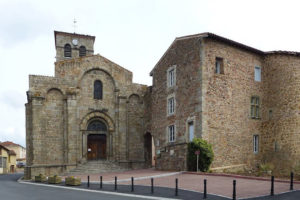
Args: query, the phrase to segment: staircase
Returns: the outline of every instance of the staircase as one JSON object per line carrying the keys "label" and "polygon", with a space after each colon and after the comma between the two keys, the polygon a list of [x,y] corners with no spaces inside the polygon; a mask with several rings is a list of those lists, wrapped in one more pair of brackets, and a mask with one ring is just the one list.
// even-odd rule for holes
{"label": "staircase", "polygon": [[64,175],[66,175],[70,176],[71,175],[90,174],[97,174],[105,172],[117,172],[129,170],[126,168],[124,168],[120,166],[113,162],[104,160],[98,160],[96,161],[88,161],[87,163],[78,165],[76,168],[71,170]]}

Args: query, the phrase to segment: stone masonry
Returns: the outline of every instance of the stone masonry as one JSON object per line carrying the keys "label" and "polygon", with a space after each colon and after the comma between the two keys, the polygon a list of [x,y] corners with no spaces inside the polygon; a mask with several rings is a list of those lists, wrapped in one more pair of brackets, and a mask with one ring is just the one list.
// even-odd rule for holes
{"label": "stone masonry", "polygon": [[[101,132],[87,130],[89,123],[97,120],[105,124],[107,131],[101,133],[106,136],[105,159],[127,167],[139,168],[145,166],[143,133],[145,132],[144,127],[144,95],[148,88],[144,85],[132,83],[132,73],[107,59],[99,55],[88,55],[81,57],[73,53],[71,58],[66,58],[62,60],[64,53],[62,49],[63,43],[72,44],[72,39],[80,37],[77,46],[86,45],[89,49],[93,50],[92,44],[95,38],[90,36],[60,32],[55,32],[55,39],[57,47],[57,58],[58,60],[55,64],[55,76],[53,77],[30,75],[29,80],[28,102],[26,105],[26,132],[27,154],[27,167],[25,171],[26,177],[29,178],[40,173],[48,175],[57,174],[68,171],[78,165],[88,161],[88,136],[91,134],[99,134]],[[99,79],[102,83],[103,99],[96,99],[93,97],[94,91],[94,82]],[[71,52],[75,53],[77,47],[73,47]]]}
{"label": "stone masonry", "polygon": [[[236,166],[243,166],[254,168],[261,163],[273,163],[279,171],[286,170],[299,166],[300,147],[299,143],[300,131],[300,53],[282,51],[264,52],[222,37],[209,33],[193,35],[177,38],[171,45],[150,73],[153,78],[152,95],[152,114],[151,129],[158,152],[156,165],[157,169],[175,170],[186,170],[187,143],[189,142],[189,132],[188,125],[189,121],[193,121],[194,137],[201,137],[213,145],[215,157],[212,167],[217,168],[222,167],[230,169]],[[259,98],[259,117],[255,118],[251,117],[251,98],[254,96]],[[168,70],[176,65],[176,85],[170,88],[167,86],[168,76]],[[175,95],[175,111],[173,115],[167,116],[167,99],[170,94]],[[175,141],[169,143],[167,127],[171,124],[175,124]],[[261,69],[261,81],[255,81],[254,75],[256,65]],[[222,68],[221,73],[216,73],[216,59],[222,59]],[[254,153],[254,135],[258,135],[258,150]]]}
{"label": "stone masonry", "polygon": [[[48,175],[66,172],[89,161],[94,150],[88,145],[96,143],[89,138],[96,135],[106,138],[105,143],[99,143],[101,150],[97,150],[107,160],[119,165],[134,168],[149,167],[155,155],[155,168],[165,170],[187,170],[187,144],[192,138],[201,137],[213,145],[215,157],[212,167],[234,168],[236,166],[245,166],[254,168],[261,163],[273,163],[280,170],[299,166],[300,146],[299,142],[300,130],[300,53],[283,51],[264,52],[231,40],[209,33],[205,33],[177,38],[174,41],[150,73],[153,79],[153,86],[148,86],[132,83],[132,73],[98,54],[94,55],[94,36],[55,32],[56,58],[54,77],[30,75],[29,80],[28,102],[26,106],[26,123],[27,167],[24,174],[29,178],[40,173]],[[95,99],[95,81],[102,81],[103,99]],[[101,124],[102,129],[92,130],[87,127],[95,121]],[[66,44],[71,45],[71,50],[67,49],[70,56],[66,58]],[[82,45],[86,51],[83,57],[79,52]],[[259,80],[255,80],[257,68],[259,72]],[[254,105],[257,113],[254,118]]]}

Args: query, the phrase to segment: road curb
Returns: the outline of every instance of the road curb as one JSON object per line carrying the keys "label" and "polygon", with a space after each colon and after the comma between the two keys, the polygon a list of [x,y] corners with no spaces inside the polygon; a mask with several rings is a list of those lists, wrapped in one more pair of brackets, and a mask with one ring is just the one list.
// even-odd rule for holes
{"label": "road curb", "polygon": [[[270,178],[256,177],[246,176],[240,175],[236,175],[220,173],[213,173],[197,172],[188,172],[186,171],[182,173],[185,174],[189,174],[198,175],[213,176],[217,176],[228,177],[244,179],[254,180],[265,181],[270,181]],[[274,181],[277,182],[286,183],[290,183],[290,180],[275,179]],[[300,181],[293,181],[294,184],[300,184]]]}
{"label": "road curb", "polygon": [[79,191],[88,192],[98,193],[112,195],[116,195],[120,196],[131,197],[145,199],[162,200],[179,200],[177,199],[171,198],[157,197],[141,195],[130,194],[126,193],[122,193],[106,191],[93,190],[89,189],[77,188],[64,186],[50,185],[46,184],[34,183],[26,181],[23,181],[19,179],[18,182],[21,184],[38,185],[36,186],[48,187],[64,189]]}

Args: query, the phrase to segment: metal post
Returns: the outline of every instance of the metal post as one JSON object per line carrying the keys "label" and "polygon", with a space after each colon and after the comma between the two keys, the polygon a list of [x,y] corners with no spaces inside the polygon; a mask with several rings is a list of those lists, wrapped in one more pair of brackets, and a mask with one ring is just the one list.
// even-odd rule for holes
{"label": "metal post", "polygon": [[154,188],[153,183],[154,181],[152,177],[151,179],[151,192],[153,195],[154,192]]}
{"label": "metal post", "polygon": [[178,196],[178,178],[176,178],[175,181],[175,196]]}
{"label": "metal post", "polygon": [[102,189],[102,176],[100,176],[100,189]]}
{"label": "metal post", "polygon": [[274,176],[272,176],[271,179],[271,190],[270,195],[273,196],[274,196]]}
{"label": "metal post", "polygon": [[199,170],[199,165],[198,167],[199,163],[199,154],[197,154],[197,173]]}
{"label": "metal post", "polygon": [[204,188],[203,199],[206,199],[207,197],[207,181],[208,180],[204,179]]}
{"label": "metal post", "polygon": [[117,177],[115,175],[115,190],[117,190]]}
{"label": "metal post", "polygon": [[87,180],[88,178],[87,187],[91,186],[90,185],[90,177],[88,175]]}
{"label": "metal post", "polygon": [[293,190],[293,180],[294,174],[295,173],[291,172],[290,179],[290,190]]}
{"label": "metal post", "polygon": [[134,190],[134,179],[135,178],[131,177],[131,192],[135,191]]}
{"label": "metal post", "polygon": [[232,199],[235,200],[236,200],[236,180],[233,180],[233,195]]}

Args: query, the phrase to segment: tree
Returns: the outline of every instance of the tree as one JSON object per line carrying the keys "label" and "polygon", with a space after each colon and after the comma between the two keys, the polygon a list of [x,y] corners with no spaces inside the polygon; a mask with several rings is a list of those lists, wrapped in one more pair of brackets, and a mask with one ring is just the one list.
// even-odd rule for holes
{"label": "tree", "polygon": [[214,158],[214,154],[213,152],[212,145],[210,144],[206,141],[200,138],[194,138],[193,141],[188,144],[188,170],[191,171],[197,171],[197,155],[195,155],[195,152],[199,150],[200,150],[199,161],[199,170],[204,172],[208,170]]}

